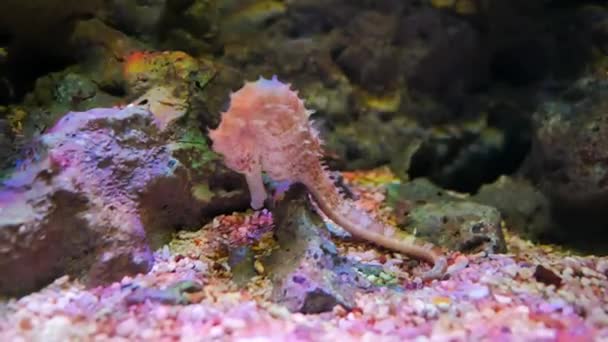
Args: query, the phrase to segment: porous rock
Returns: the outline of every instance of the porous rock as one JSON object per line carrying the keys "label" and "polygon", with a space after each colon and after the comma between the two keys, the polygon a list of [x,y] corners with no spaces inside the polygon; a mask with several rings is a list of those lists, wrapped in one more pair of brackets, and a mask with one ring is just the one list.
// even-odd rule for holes
{"label": "porous rock", "polygon": [[524,179],[514,178],[507,176],[502,176],[493,183],[482,186],[478,193],[471,197],[472,200],[481,204],[492,206],[500,210],[501,214],[510,230],[514,231],[527,238],[534,239],[543,239],[552,228],[552,221],[550,213],[550,205],[548,199],[528,181]]}
{"label": "porous rock", "polygon": [[528,165],[529,173],[540,189],[549,199],[553,218],[557,223],[548,234],[554,239],[563,243],[568,243],[582,249],[591,249],[597,253],[606,253],[608,242],[605,233],[605,228],[608,223],[605,212],[608,199],[608,123],[606,93],[608,93],[608,82],[594,77],[583,77],[553,100],[544,102],[535,115],[536,129]]}
{"label": "porous rock", "polygon": [[362,289],[370,286],[369,282],[358,275],[356,271],[348,261],[338,256],[336,247],[330,239],[319,216],[312,212],[305,190],[301,186],[295,185],[286,194],[285,200],[281,201],[273,212],[276,226],[276,238],[280,247],[271,254],[264,263],[266,271],[270,274],[274,286],[272,294],[272,300],[286,306],[291,312],[316,313],[330,311],[334,306],[339,304],[346,308],[354,306],[354,297],[356,289]]}
{"label": "porous rock", "polygon": [[417,235],[438,245],[446,247],[452,250],[458,250],[466,252],[484,251],[490,253],[500,253],[506,251],[506,246],[502,232],[500,212],[495,208],[471,202],[446,202],[427,203],[417,207],[409,213],[408,220],[410,225],[415,228]]}
{"label": "porous rock", "polygon": [[483,251],[490,253],[501,253],[506,251],[506,245],[502,229],[502,217],[501,212],[492,206],[475,203],[465,194],[459,194],[441,189],[427,179],[421,178],[389,188],[388,196],[390,204],[396,209],[398,224],[411,233],[435,244],[451,250],[457,250],[468,253]]}
{"label": "porous rock", "polygon": [[[170,126],[161,130],[155,117],[146,106],[131,105],[123,109],[111,108],[68,113],[47,133],[39,141],[40,161],[32,160],[24,164],[24,169],[6,181],[0,195],[0,294],[22,294],[45,285],[57,277],[66,273],[81,278],[91,285],[115,281],[128,274],[148,271],[153,264],[152,249],[167,241],[173,228],[198,226],[206,215],[211,216],[226,203],[246,204],[246,194],[230,193],[213,184],[212,180],[220,172],[205,145],[192,147],[174,140],[178,133]],[[202,185],[206,192],[199,191]]]}

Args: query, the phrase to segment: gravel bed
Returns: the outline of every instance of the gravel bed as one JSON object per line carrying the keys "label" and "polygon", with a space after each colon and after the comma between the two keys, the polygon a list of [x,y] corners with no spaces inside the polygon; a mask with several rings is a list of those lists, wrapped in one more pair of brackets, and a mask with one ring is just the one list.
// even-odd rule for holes
{"label": "gravel bed", "polygon": [[[156,263],[151,272],[123,279],[107,286],[89,289],[65,276],[37,292],[21,298],[0,301],[0,341],[323,341],[608,341],[608,257],[578,256],[553,246],[538,245],[508,234],[506,238],[510,254],[469,256],[469,266],[457,271],[445,280],[421,283],[413,274],[427,268],[400,255],[359,243],[337,241],[341,252],[350,258],[381,266],[384,272],[374,280],[387,285],[379,291],[357,295],[356,306],[351,311],[338,306],[331,312],[311,315],[288,312],[285,308],[267,301],[271,287],[261,264],[255,267],[259,275],[243,290],[230,281],[230,269],[226,261],[226,245],[252,244],[257,254],[272,249],[272,215],[265,211],[220,216],[199,231],[179,233],[172,242],[155,253]],[[381,187],[372,180],[388,176],[384,174],[348,173],[344,178],[352,185],[362,207],[380,212],[389,220],[390,213],[379,204],[383,199]],[[450,260],[460,258],[456,252]]]}

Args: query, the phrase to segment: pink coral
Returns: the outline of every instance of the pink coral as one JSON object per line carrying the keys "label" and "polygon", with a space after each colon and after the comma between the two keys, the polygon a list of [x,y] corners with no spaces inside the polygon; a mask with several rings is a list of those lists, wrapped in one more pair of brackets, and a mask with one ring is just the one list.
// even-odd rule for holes
{"label": "pink coral", "polygon": [[248,82],[239,90],[231,95],[231,103],[229,108],[222,116],[222,120],[217,129],[211,130],[209,134],[213,142],[213,149],[224,157],[225,164],[232,169],[245,175],[251,195],[251,206],[255,209],[261,208],[267,196],[262,180],[262,171],[266,172],[273,180],[299,182],[306,186],[323,212],[332,220],[355,236],[434,264],[434,269],[426,276],[435,277],[443,274],[447,265],[446,259],[430,244],[421,242],[412,238],[398,237],[394,228],[386,225],[361,210],[351,201],[345,198],[336,187],[320,158],[323,154],[321,141],[309,118],[312,111],[306,109],[297,92],[290,89],[290,85],[281,83],[275,76],[270,80],[262,78],[255,82]]}

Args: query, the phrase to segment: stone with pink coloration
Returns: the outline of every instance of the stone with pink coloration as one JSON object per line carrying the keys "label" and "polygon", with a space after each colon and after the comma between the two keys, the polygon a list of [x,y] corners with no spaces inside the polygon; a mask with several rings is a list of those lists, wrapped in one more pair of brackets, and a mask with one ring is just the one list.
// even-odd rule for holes
{"label": "stone with pink coloration", "polygon": [[202,134],[198,133],[200,144],[184,143],[179,141],[192,140],[193,130],[173,123],[161,128],[155,125],[155,117],[146,106],[129,106],[123,109],[111,108],[68,113],[40,139],[41,160],[27,163],[25,168],[6,181],[0,192],[0,293],[12,295],[25,293],[45,285],[66,273],[80,278],[92,285],[119,280],[123,275],[149,271],[153,264],[152,250],[167,242],[173,230],[182,227],[196,228],[220,211],[238,209],[247,205],[247,194],[241,191],[226,191],[225,187],[238,190],[240,185],[226,184],[229,172],[220,166],[213,154],[206,147]]}

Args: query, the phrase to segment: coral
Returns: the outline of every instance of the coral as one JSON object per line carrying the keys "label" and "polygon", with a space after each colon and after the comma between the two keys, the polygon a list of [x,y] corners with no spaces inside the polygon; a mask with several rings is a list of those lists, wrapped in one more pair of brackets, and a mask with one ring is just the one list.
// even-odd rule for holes
{"label": "coral", "polygon": [[218,128],[210,131],[209,135],[213,142],[213,149],[224,157],[224,161],[228,167],[244,175],[247,181],[251,196],[251,206],[255,209],[261,208],[267,196],[262,179],[263,170],[275,181],[289,181],[303,183],[315,199],[321,211],[338,224],[355,236],[434,264],[434,269],[426,277],[437,277],[445,271],[447,260],[430,244],[419,244],[416,240],[397,237],[394,228],[380,222],[358,208],[338,190],[329,172],[320,160],[323,155],[322,143],[309,118],[312,112],[306,109],[303,102],[288,84],[281,83],[275,76],[270,80],[262,78],[255,82],[248,82],[238,91],[232,94],[230,107],[222,116],[222,120]]}

